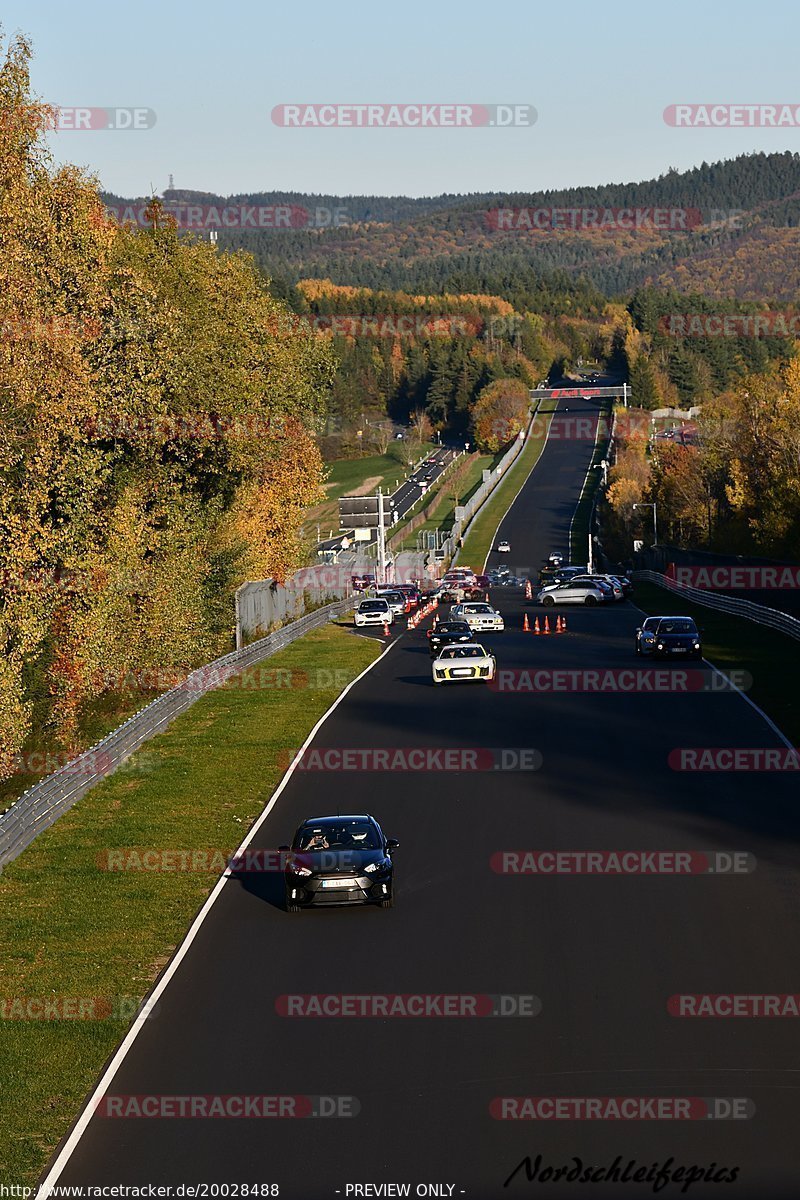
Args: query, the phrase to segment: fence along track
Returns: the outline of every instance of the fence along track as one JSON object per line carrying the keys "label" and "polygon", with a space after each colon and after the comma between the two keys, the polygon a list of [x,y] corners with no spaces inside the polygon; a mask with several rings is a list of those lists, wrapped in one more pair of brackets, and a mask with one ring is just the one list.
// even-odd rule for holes
{"label": "fence along track", "polygon": [[800,641],[800,620],[780,611],[736,597],[725,596],[721,594],[679,583],[658,572],[650,570],[637,570],[632,573],[632,578],[653,583],[702,606],[735,615],[785,634]]}
{"label": "fence along track", "polygon": [[221,686],[232,676],[282,649],[309,631],[322,626],[352,606],[352,599],[342,599],[304,616],[271,634],[193,671],[180,683],[155,699],[90,748],[27,790],[0,817],[0,869],[17,858],[28,845],[100,781],[111,774],[144,743],[164,729],[203,695]]}

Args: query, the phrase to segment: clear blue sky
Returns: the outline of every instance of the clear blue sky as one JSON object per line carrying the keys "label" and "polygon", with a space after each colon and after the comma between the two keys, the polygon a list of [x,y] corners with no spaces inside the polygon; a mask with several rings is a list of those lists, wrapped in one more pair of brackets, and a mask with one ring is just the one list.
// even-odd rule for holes
{"label": "clear blue sky", "polygon": [[[663,109],[675,102],[800,102],[797,56],[800,8],[783,0],[769,6],[730,0],[723,5],[684,0],[664,4],[554,3],[520,0],[492,3],[424,3],[238,0],[229,3],[86,0],[4,0],[2,18],[5,34],[21,29],[34,41],[33,83],[41,97],[61,105],[138,106],[156,110],[157,124],[147,132],[60,132],[51,139],[57,159],[81,163],[99,176],[102,186],[123,196],[162,192],[173,172],[176,186],[231,193],[278,189],[325,192],[422,195],[491,190],[522,190],[640,179],[753,150],[800,150],[800,129],[674,129],[663,123]],[[528,129],[284,129],[271,123],[272,106],[287,102],[395,102],[529,103],[538,109],[538,122]]]}

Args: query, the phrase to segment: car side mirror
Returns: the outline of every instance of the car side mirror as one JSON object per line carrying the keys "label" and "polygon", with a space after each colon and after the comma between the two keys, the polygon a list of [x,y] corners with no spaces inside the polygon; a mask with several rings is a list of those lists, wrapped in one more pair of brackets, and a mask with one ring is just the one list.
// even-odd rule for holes
{"label": "car side mirror", "polygon": [[400,842],[396,839],[391,838],[386,840],[386,849],[390,851],[396,849],[400,846]]}
{"label": "car side mirror", "polygon": [[641,634],[643,631],[644,630],[640,627],[637,627],[636,631],[636,634]]}

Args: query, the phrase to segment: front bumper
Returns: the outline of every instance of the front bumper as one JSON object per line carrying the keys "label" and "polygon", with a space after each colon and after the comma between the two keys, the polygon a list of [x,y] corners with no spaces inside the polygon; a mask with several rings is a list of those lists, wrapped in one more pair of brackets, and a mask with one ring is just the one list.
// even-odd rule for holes
{"label": "front bumper", "polygon": [[494,677],[494,672],[488,669],[484,675],[475,670],[469,675],[457,675],[436,673],[432,673],[433,682],[437,685],[445,683],[490,683]]}
{"label": "front bumper", "polygon": [[[343,880],[341,876],[328,876],[300,877],[287,873],[285,877],[286,902],[304,907],[324,907],[375,904],[392,896],[393,880],[391,874],[374,877],[368,874],[347,877],[351,886],[341,886]],[[333,883],[337,886],[326,886]]]}

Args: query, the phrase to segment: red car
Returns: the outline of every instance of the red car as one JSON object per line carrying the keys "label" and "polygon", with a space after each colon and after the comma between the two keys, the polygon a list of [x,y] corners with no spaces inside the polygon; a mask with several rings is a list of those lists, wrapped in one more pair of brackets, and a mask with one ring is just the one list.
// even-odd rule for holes
{"label": "red car", "polygon": [[354,591],[360,592],[367,590],[375,584],[375,574],[364,574],[362,575],[355,575],[351,576],[351,580]]}

